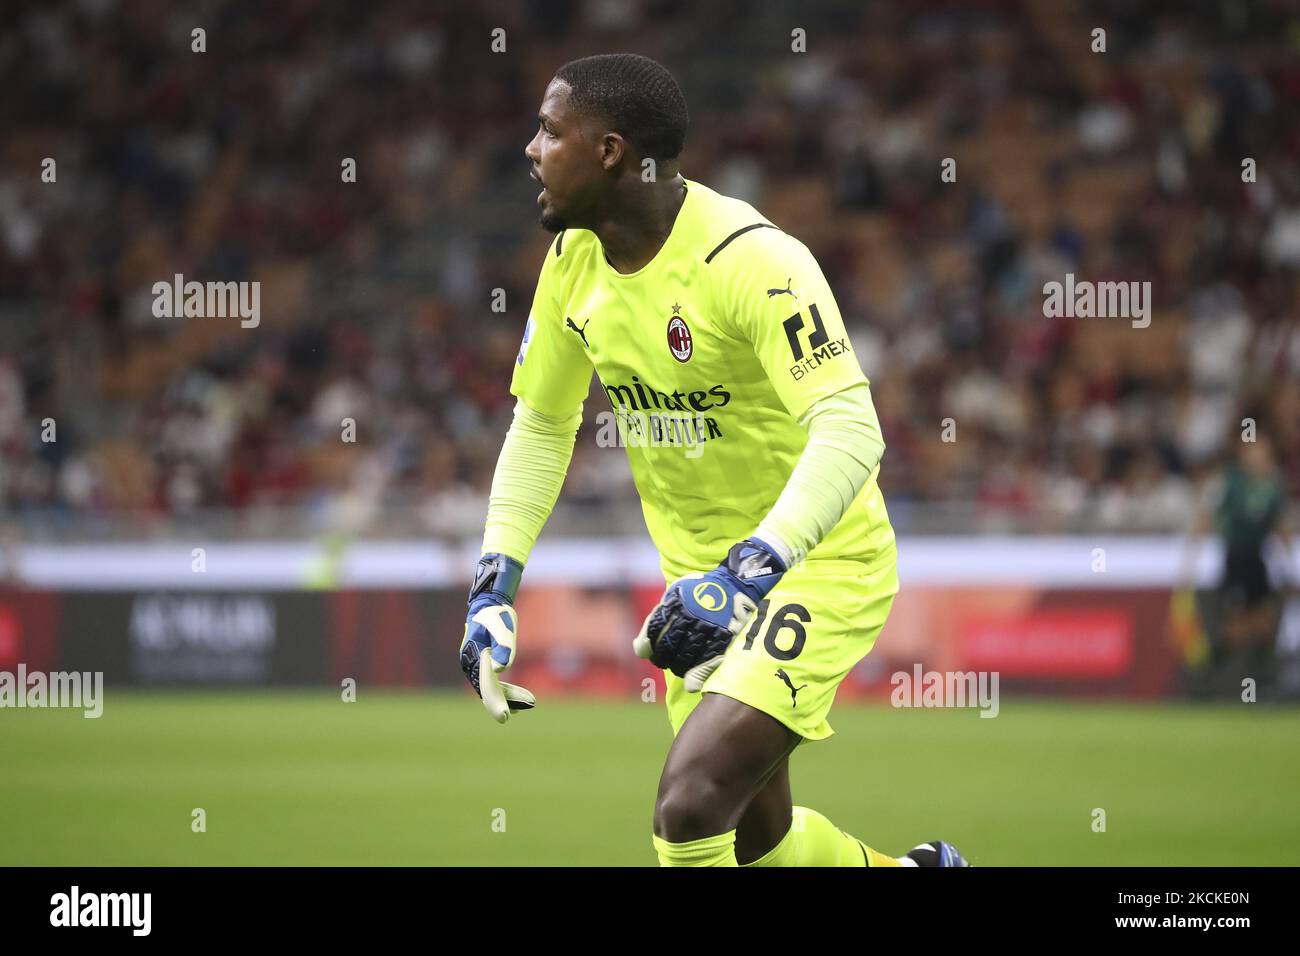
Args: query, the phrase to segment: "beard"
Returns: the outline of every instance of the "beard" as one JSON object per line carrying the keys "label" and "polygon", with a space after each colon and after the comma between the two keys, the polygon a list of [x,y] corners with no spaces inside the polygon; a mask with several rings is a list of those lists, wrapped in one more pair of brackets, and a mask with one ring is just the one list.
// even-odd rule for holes
{"label": "beard", "polygon": [[567,220],[557,214],[543,210],[539,218],[540,225],[547,231],[556,234],[568,228]]}

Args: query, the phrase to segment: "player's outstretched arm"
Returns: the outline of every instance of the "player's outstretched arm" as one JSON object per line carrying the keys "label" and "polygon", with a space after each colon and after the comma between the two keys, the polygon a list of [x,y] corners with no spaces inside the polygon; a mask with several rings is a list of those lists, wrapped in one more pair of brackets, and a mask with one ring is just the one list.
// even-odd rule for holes
{"label": "player's outstretched arm", "polygon": [[492,480],[481,560],[471,589],[464,638],[460,647],[461,668],[495,720],[504,724],[514,710],[532,709],[536,699],[526,689],[499,680],[514,662],[517,647],[518,621],[513,604],[525,563],[556,501],[572,455],[582,407],[593,370],[583,346],[563,329],[563,306],[565,285],[561,235],[552,243],[543,264],[512,375],[510,391],[519,399]]}
{"label": "player's outstretched arm", "polygon": [[470,592],[464,636],[460,649],[461,668],[494,719],[504,724],[512,711],[531,709],[536,703],[534,696],[523,687],[502,681],[499,676],[513,665],[517,648],[518,620],[513,604],[526,560],[556,501],[570,461],[581,416],[580,405],[568,416],[551,416],[533,410],[522,399],[516,403],[514,419],[506,437],[493,478],[482,554]]}

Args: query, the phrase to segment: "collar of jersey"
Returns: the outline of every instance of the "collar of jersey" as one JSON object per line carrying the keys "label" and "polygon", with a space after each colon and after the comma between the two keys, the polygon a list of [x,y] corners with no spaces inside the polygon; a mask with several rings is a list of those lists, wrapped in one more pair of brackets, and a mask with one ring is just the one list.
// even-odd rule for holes
{"label": "collar of jersey", "polygon": [[602,248],[600,252],[600,260],[607,276],[619,279],[633,279],[641,276],[655,268],[657,263],[670,257],[670,250],[681,233],[685,232],[685,218],[693,207],[692,196],[693,182],[683,177],[683,182],[686,193],[669,235],[653,258],[640,269],[632,273],[620,273],[609,263]]}

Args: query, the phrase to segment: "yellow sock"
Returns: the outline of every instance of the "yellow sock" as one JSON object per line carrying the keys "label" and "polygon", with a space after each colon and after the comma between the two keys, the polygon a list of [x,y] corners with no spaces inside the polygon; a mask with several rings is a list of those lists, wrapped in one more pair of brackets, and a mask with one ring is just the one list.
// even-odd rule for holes
{"label": "yellow sock", "polygon": [[903,866],[900,861],[868,847],[856,838],[840,830],[825,816],[810,808],[794,806],[791,828],[776,847],[763,856],[744,866],[775,867],[860,867]]}
{"label": "yellow sock", "polygon": [[734,851],[736,829],[724,833],[691,841],[680,843],[670,843],[656,835],[652,835],[653,844],[658,855],[661,866],[695,866],[699,867],[714,866],[734,867],[738,866]]}

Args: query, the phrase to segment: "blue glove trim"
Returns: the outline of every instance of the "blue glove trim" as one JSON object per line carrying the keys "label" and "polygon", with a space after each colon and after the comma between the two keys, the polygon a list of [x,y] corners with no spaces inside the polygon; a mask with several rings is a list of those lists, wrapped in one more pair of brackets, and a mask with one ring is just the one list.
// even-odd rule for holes
{"label": "blue glove trim", "polygon": [[725,566],[737,581],[739,587],[757,602],[763,599],[776,585],[788,568],[780,556],[766,542],[752,537],[733,546],[729,551]]}
{"label": "blue glove trim", "polygon": [[474,579],[468,599],[471,604],[480,596],[489,595],[496,599],[491,603],[500,603],[513,604],[522,576],[523,565],[506,555],[498,553],[490,553],[482,556],[477,566]]}

